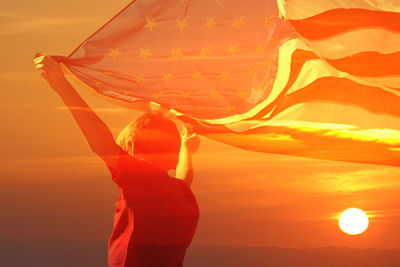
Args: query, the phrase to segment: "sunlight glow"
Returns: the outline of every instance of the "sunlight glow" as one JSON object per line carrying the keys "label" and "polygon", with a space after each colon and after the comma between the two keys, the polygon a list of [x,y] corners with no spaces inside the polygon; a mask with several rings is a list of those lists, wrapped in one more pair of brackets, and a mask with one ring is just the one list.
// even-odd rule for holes
{"label": "sunlight glow", "polygon": [[346,210],[340,215],[339,222],[340,229],[344,232],[351,235],[355,235],[363,233],[367,228],[369,223],[368,217],[365,212],[359,209],[355,208],[351,208]]}

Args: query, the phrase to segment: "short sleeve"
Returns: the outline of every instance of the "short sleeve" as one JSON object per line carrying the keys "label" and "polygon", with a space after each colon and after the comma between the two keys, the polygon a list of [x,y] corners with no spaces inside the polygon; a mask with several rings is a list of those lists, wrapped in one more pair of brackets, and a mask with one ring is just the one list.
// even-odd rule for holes
{"label": "short sleeve", "polygon": [[145,190],[154,183],[155,179],[160,176],[165,174],[163,170],[155,165],[151,163],[137,158],[129,154],[120,148],[120,152],[118,157],[116,166],[112,167],[107,164],[112,176],[112,180],[118,185],[122,192],[124,198],[128,203],[133,204],[138,201],[138,200]]}

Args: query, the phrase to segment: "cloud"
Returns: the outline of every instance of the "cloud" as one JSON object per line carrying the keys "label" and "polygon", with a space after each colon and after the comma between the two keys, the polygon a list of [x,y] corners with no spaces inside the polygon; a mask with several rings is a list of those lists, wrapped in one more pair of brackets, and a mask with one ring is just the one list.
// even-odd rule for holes
{"label": "cloud", "polygon": [[9,21],[14,20],[21,20],[25,18],[23,16],[7,13],[3,11],[0,11],[0,23]]}
{"label": "cloud", "polygon": [[385,217],[387,218],[400,217],[400,209],[384,209],[380,210],[372,210],[368,211],[368,217],[372,218],[376,218],[376,217],[380,218]]}
{"label": "cloud", "polygon": [[400,188],[400,183],[398,179],[400,172],[397,168],[387,167],[376,167],[378,168],[373,168],[347,172],[315,172],[299,179],[298,186],[312,191],[335,192],[355,192],[368,190],[389,188],[391,189],[396,188]]}
{"label": "cloud", "polygon": [[[90,108],[88,109],[80,107],[71,107],[71,109],[76,110],[80,110],[84,111],[86,110],[90,110],[90,109],[97,113],[110,114],[112,114],[125,113],[129,111],[125,108],[120,107],[110,108]],[[57,106],[56,108],[57,110],[68,111],[69,109],[68,107],[64,106]]]}
{"label": "cloud", "polygon": [[[52,17],[47,17],[31,18],[23,17],[16,15],[1,13],[0,11],[0,35],[9,34],[24,34],[31,33],[35,34],[52,33],[56,33],[62,31],[63,35],[71,26],[71,28],[89,24],[96,25],[100,22],[99,19],[86,17],[62,18]],[[63,29],[62,26],[69,26]]]}
{"label": "cloud", "polygon": [[0,73],[0,81],[6,81],[19,79],[23,78],[24,81],[35,82],[42,82],[42,79],[38,73],[34,71],[5,71]]}
{"label": "cloud", "polygon": [[18,103],[14,102],[10,102],[8,103],[0,103],[0,107],[4,107],[17,108],[22,108],[33,109],[42,107],[40,105],[26,104],[22,104],[22,105]]}
{"label": "cloud", "polygon": [[[288,211],[289,207],[300,205],[296,210],[290,209],[290,212],[296,213],[297,221],[331,221],[336,219],[341,208],[350,204],[378,210],[396,208],[388,204],[393,202],[393,198],[397,198],[400,187],[400,183],[398,179],[400,172],[397,168],[355,164],[337,164],[325,166],[317,164],[310,166],[294,165],[287,161],[285,166],[274,166],[276,162],[265,166],[265,172],[259,168],[252,169],[251,164],[240,165],[234,162],[227,166],[235,168],[229,170],[225,167],[221,170],[206,169],[196,170],[195,190],[202,205],[211,210],[222,211],[226,209],[265,210],[271,209],[276,210],[280,209]],[[394,213],[388,212],[381,216],[387,217],[394,216]],[[374,215],[376,211],[370,211],[369,214]],[[344,170],[337,173],[337,169]],[[305,207],[314,207],[309,210]]]}
{"label": "cloud", "polygon": [[8,169],[13,166],[38,166],[61,165],[76,165],[99,164],[103,164],[99,157],[95,156],[69,156],[65,157],[61,156],[57,157],[34,157],[20,158],[22,157],[16,158],[0,158],[1,161],[7,163],[4,167]]}
{"label": "cloud", "polygon": [[42,157],[44,156],[36,157],[0,157],[1,164],[0,171],[4,179],[0,179],[0,186],[9,184],[18,183],[22,181],[28,181],[32,179],[37,179],[42,181],[52,179],[56,175],[58,179],[65,179],[66,175],[70,175],[75,172],[76,173],[67,179],[79,179],[88,175],[107,175],[107,173],[104,162],[97,156],[93,155],[94,156],[52,156]]}

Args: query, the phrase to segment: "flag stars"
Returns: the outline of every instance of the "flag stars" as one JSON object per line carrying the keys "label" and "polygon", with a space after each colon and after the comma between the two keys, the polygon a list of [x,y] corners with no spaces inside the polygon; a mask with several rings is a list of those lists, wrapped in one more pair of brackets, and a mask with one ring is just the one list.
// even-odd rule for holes
{"label": "flag stars", "polygon": [[232,75],[228,72],[221,72],[220,77],[222,80],[226,80]]}
{"label": "flag stars", "polygon": [[229,54],[234,55],[239,51],[238,45],[230,45],[228,48],[228,50]]}
{"label": "flag stars", "polygon": [[139,57],[143,58],[145,61],[150,55],[151,57],[151,53],[149,48],[145,48],[147,49],[140,49]]}
{"label": "flag stars", "polygon": [[176,48],[178,49],[172,49],[171,56],[173,59],[177,60],[181,57],[183,56],[182,49],[180,48]]}
{"label": "flag stars", "polygon": [[273,23],[273,18],[271,17],[266,17],[264,23],[264,25],[269,26],[271,26]]}
{"label": "flag stars", "polygon": [[275,37],[273,37],[272,39],[271,37],[270,43],[273,45],[277,45],[279,42],[280,41],[279,38]]}
{"label": "flag stars", "polygon": [[166,83],[170,83],[168,82],[174,78],[175,77],[171,74],[164,74],[162,78],[162,82],[163,81]]}
{"label": "flag stars", "polygon": [[238,29],[240,29],[245,23],[243,15],[242,17],[236,18],[233,24],[234,27]]}
{"label": "flag stars", "polygon": [[252,78],[256,75],[256,69],[251,69],[248,74],[249,77]]}
{"label": "flag stars", "polygon": [[200,72],[196,72],[194,73],[193,73],[192,77],[196,82],[202,77],[202,73]]}
{"label": "flag stars", "polygon": [[216,21],[215,17],[211,18],[207,18],[206,20],[205,27],[206,27],[210,30],[216,25]]}
{"label": "flag stars", "polygon": [[201,48],[200,56],[201,55],[203,57],[207,57],[210,53],[210,46],[203,48]]}
{"label": "flag stars", "polygon": [[270,67],[272,65],[272,61],[271,60],[267,60],[263,62],[262,65],[262,66],[266,67]]}
{"label": "flag stars", "polygon": [[113,58],[114,62],[119,56],[123,55],[122,54],[119,49],[120,48],[110,48],[110,51],[108,55]]}
{"label": "flag stars", "polygon": [[135,82],[139,84],[142,83],[143,79],[144,81],[144,76],[142,75],[138,75],[140,76],[135,76],[134,79]]}
{"label": "flag stars", "polygon": [[247,92],[242,91],[238,93],[237,96],[239,99],[243,99],[247,96]]}
{"label": "flag stars", "polygon": [[164,95],[160,92],[157,92],[155,93],[151,96],[151,98],[156,99],[158,99]]}
{"label": "flag stars", "polygon": [[158,26],[158,23],[154,20],[156,19],[146,19],[146,23],[145,28],[149,29],[150,32],[152,32],[154,28]]}
{"label": "flag stars", "polygon": [[267,82],[266,81],[262,81],[257,84],[257,89],[264,89],[267,84]]}
{"label": "flag stars", "polygon": [[228,107],[226,107],[225,110],[227,112],[232,112],[236,109],[234,107],[230,106]]}
{"label": "flag stars", "polygon": [[213,91],[215,92],[212,92],[210,96],[212,100],[213,100],[221,94],[217,91]]}
{"label": "flag stars", "polygon": [[190,93],[184,92],[182,93],[182,97],[186,99],[190,97]]}
{"label": "flag stars", "polygon": [[127,91],[129,90],[121,89],[121,92],[125,95],[131,95],[131,92]]}
{"label": "flag stars", "polygon": [[263,44],[259,44],[256,49],[256,52],[261,55],[263,55],[266,49],[266,46]]}
{"label": "flag stars", "polygon": [[177,23],[176,28],[178,28],[180,31],[181,32],[185,31],[184,30],[188,25],[186,21],[186,19],[177,19]]}

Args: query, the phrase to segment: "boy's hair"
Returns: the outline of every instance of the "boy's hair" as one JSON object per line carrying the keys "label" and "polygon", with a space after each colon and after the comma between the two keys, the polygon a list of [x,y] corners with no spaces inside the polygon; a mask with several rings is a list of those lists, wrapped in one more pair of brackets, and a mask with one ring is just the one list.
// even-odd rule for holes
{"label": "boy's hair", "polygon": [[173,154],[179,154],[181,141],[180,135],[174,122],[165,118],[160,112],[156,112],[152,113],[145,113],[129,124],[120,134],[117,139],[117,143],[127,152],[127,144],[129,140],[133,140],[134,153],[141,154],[155,153],[156,154],[160,153]]}

